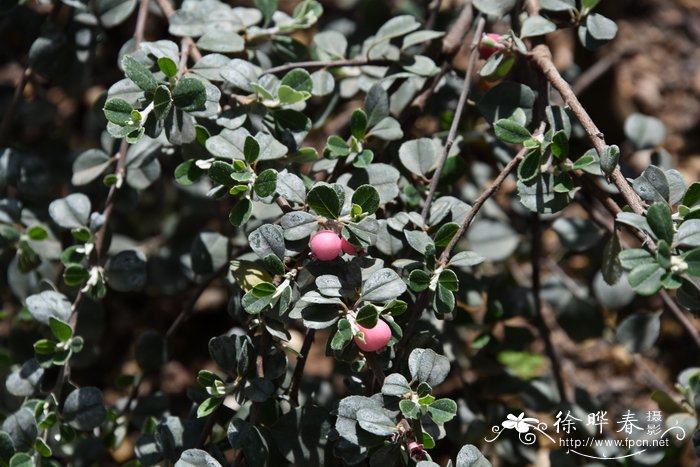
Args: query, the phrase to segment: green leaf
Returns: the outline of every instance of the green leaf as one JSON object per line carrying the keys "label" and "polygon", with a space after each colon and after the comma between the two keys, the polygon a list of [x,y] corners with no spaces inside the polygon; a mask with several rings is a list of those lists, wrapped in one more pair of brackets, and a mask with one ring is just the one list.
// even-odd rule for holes
{"label": "green leaf", "polygon": [[334,334],[330,344],[332,349],[338,351],[343,349],[353,340],[353,335],[350,323],[347,319],[344,318],[339,320],[336,332]]}
{"label": "green leaf", "polygon": [[58,199],[50,203],[49,208],[49,214],[53,220],[60,226],[67,229],[73,229],[82,227],[87,224],[91,210],[91,204],[89,198],[85,195],[81,193],[73,193],[64,198]]}
{"label": "green leaf", "polygon": [[441,226],[436,233],[433,239],[433,241],[436,247],[446,247],[452,239],[459,229],[459,225],[455,223],[448,223]]}
{"label": "green leaf", "polygon": [[176,76],[178,71],[178,67],[175,61],[165,56],[158,57],[157,64],[159,68],[168,78],[172,78]]}
{"label": "green leaf", "polygon": [[670,210],[666,203],[657,202],[648,208],[647,215],[647,221],[654,234],[660,239],[664,240],[669,243],[673,243],[674,232],[674,228]]}
{"label": "green leaf", "polygon": [[515,55],[500,52],[496,52],[488,58],[486,62],[479,71],[479,76],[488,81],[496,81],[505,77],[510,71],[515,62]]}
{"label": "green leaf", "polygon": [[302,92],[311,93],[313,86],[313,81],[310,75],[305,69],[298,68],[288,72],[282,79],[280,82],[280,86],[287,86],[295,91]]}
{"label": "green leaf", "polygon": [[235,53],[243,51],[245,48],[245,42],[242,36],[234,31],[214,30],[210,30],[205,32],[197,42],[197,46],[201,49],[214,52],[223,53]]}
{"label": "green leaf", "polygon": [[683,222],[679,227],[674,240],[676,244],[691,247],[700,247],[700,219],[690,219]]}
{"label": "green leaf", "polygon": [[55,338],[62,342],[66,342],[72,338],[73,334],[73,330],[69,324],[53,317],[49,317],[49,326],[51,331]]}
{"label": "green leaf", "polygon": [[372,409],[361,409],[357,411],[357,422],[362,429],[378,436],[388,436],[397,432],[396,423],[383,412]]}
{"label": "green leaf", "polygon": [[[174,465],[174,467],[221,467],[221,464],[213,457],[206,452],[200,449],[188,449],[182,453],[179,459]],[[250,458],[250,455],[246,454],[246,458]]]}
{"label": "green leaf", "polygon": [[437,314],[446,314],[451,313],[454,309],[456,303],[454,295],[450,289],[442,284],[437,284],[436,292],[433,298],[433,308]]}
{"label": "green leaf", "polygon": [[40,241],[44,240],[48,238],[48,234],[47,230],[43,227],[39,225],[34,225],[26,229],[27,236],[31,239],[36,241]]}
{"label": "green leaf", "polygon": [[351,132],[352,136],[358,140],[363,140],[368,126],[368,118],[364,111],[360,109],[356,109],[351,115],[350,124]]}
{"label": "green leaf", "polygon": [[406,291],[406,285],[396,272],[388,268],[382,268],[372,273],[363,284],[361,292],[362,298],[367,301],[374,302],[384,302],[398,297]]}
{"label": "green leaf", "polygon": [[406,394],[411,392],[411,389],[409,383],[404,376],[399,373],[392,373],[385,378],[381,391],[382,394],[389,396],[402,397]]}
{"label": "green leaf", "polygon": [[198,79],[185,77],[179,80],[172,92],[172,99],[175,106],[186,112],[192,112],[204,109],[207,99],[205,85]]}
{"label": "green leaf", "polygon": [[420,411],[420,407],[414,402],[412,400],[404,399],[399,402],[399,407],[403,415],[408,419],[417,419],[419,415]]}
{"label": "green leaf", "polygon": [[512,10],[516,3],[516,0],[474,0],[473,5],[479,10],[487,15],[493,16],[499,18],[503,16],[511,10]]}
{"label": "green leaf", "polygon": [[438,279],[438,284],[451,292],[455,292],[459,290],[459,281],[456,274],[451,270],[448,269],[443,271],[440,275]]}
{"label": "green leaf", "polygon": [[157,118],[161,119],[165,117],[168,113],[172,107],[172,99],[170,91],[167,86],[161,85],[155,89],[153,100],[154,108],[154,112]]}
{"label": "green leaf", "polygon": [[358,311],[356,318],[357,323],[365,328],[373,328],[377,323],[378,318],[379,314],[378,309],[374,305],[368,304],[361,307]]}
{"label": "green leaf", "polygon": [[326,148],[334,154],[343,157],[349,155],[351,151],[349,146],[345,140],[336,135],[332,135],[328,137],[326,144]]}
{"label": "green leaf", "polygon": [[361,207],[363,213],[374,214],[378,208],[380,203],[380,197],[378,191],[371,185],[362,185],[356,189],[352,196],[351,203]]}
{"label": "green leaf", "polygon": [[651,348],[659,335],[660,327],[660,313],[635,313],[625,318],[618,326],[615,332],[616,339],[628,351],[632,353],[637,353],[642,352]]}
{"label": "green leaf", "polygon": [[62,414],[73,428],[83,431],[91,430],[102,424],[106,417],[107,412],[104,406],[102,394],[100,390],[94,387],[84,387],[73,390],[66,398],[63,408]]}
{"label": "green leaf", "polygon": [[427,289],[430,283],[430,276],[424,271],[420,269],[414,269],[409,275],[409,286],[413,292],[421,292]]}
{"label": "green leaf", "polygon": [[413,378],[418,381],[427,383],[432,387],[436,387],[446,379],[450,369],[450,364],[447,358],[436,353],[431,349],[422,349],[418,348],[413,350],[409,356],[408,364],[410,373]]}
{"label": "green leaf", "polygon": [[486,120],[493,125],[495,121],[502,119],[510,119],[517,113],[524,113],[525,117],[525,121],[520,121],[521,124],[526,124],[530,121],[535,100],[535,94],[533,90],[527,86],[511,81],[504,81],[487,91],[478,103],[478,108]]}
{"label": "green leaf", "polygon": [[573,165],[572,164],[572,169],[575,170],[582,169],[591,165],[596,162],[596,157],[590,154],[585,154],[575,161]]}
{"label": "green leaf", "polygon": [[626,249],[620,252],[618,257],[623,268],[630,270],[635,268],[641,265],[655,262],[654,258],[650,252],[646,250],[638,248],[634,248],[632,249]]}
{"label": "green leaf", "polygon": [[700,202],[700,182],[693,182],[687,189],[684,195],[682,200],[682,204],[687,207],[690,208],[694,207],[696,204]]}
{"label": "green leaf", "polygon": [[618,282],[623,272],[623,268],[619,256],[621,252],[621,245],[617,235],[613,234],[604,247],[601,270],[603,278],[608,285],[613,285]]}
{"label": "green leaf", "polygon": [[340,215],[342,207],[342,203],[336,191],[328,185],[319,185],[310,190],[307,196],[307,202],[310,208],[319,215],[322,216],[333,219],[337,219]]}
{"label": "green leaf", "polygon": [[185,186],[191,185],[201,178],[205,171],[201,169],[196,165],[196,160],[190,159],[179,164],[176,168],[174,174],[175,179],[178,184]]}
{"label": "green leaf", "polygon": [[419,138],[421,139],[412,140],[404,142],[399,149],[399,158],[403,165],[412,173],[422,176],[426,176],[434,170],[439,156],[436,146],[432,140],[428,138]]}
{"label": "green leaf", "polygon": [[234,206],[231,211],[229,215],[229,220],[233,226],[240,226],[248,222],[251,216],[252,212],[252,201],[248,198],[241,198]]}
{"label": "green leaf", "polygon": [[619,162],[620,152],[619,147],[615,145],[606,145],[600,157],[600,166],[602,171],[608,176],[612,174],[617,166]]}
{"label": "green leaf", "polygon": [[457,404],[451,399],[444,398],[442,399],[438,399],[431,403],[428,408],[428,413],[435,423],[445,423],[451,420],[457,414]]}
{"label": "green leaf", "polygon": [[71,183],[76,186],[85,185],[98,178],[109,166],[112,162],[111,158],[103,151],[96,149],[90,149],[80,154],[73,163]]}
{"label": "green leaf", "polygon": [[114,98],[107,100],[103,108],[103,111],[108,121],[116,125],[121,126],[134,125],[132,114],[134,108],[126,101],[120,98]]}
{"label": "green leaf", "polygon": [[221,185],[228,186],[232,186],[235,184],[235,180],[231,176],[235,171],[233,165],[227,162],[217,160],[212,163],[209,169],[208,174],[209,178],[214,182]]}
{"label": "green leaf", "polygon": [[638,294],[647,296],[652,295],[658,292],[662,285],[661,280],[665,271],[655,262],[653,263],[641,264],[632,269],[628,277],[629,284]]}
{"label": "green leaf", "polygon": [[256,139],[251,136],[246,136],[243,149],[243,153],[245,160],[248,164],[252,164],[257,161],[260,154],[260,145]]}
{"label": "green leaf", "polygon": [[694,276],[700,276],[700,248],[696,248],[682,255],[682,258],[686,263],[688,267],[687,272]]}
{"label": "green leaf", "polygon": [[132,13],[136,7],[137,1],[135,0],[96,0],[94,3],[94,10],[92,11],[99,19],[100,25],[106,28],[111,28],[120,24],[126,20]]}
{"label": "green leaf", "polygon": [[56,343],[47,339],[40,339],[33,344],[34,352],[35,350],[36,355],[40,356],[49,355],[53,355],[56,350]]}
{"label": "green leaf", "polygon": [[197,408],[197,417],[200,418],[205,417],[213,413],[223,403],[224,397],[209,397],[202,402]]}
{"label": "green leaf", "polygon": [[547,34],[556,30],[557,28],[554,23],[538,15],[534,15],[528,17],[522,24],[520,37],[523,38],[539,36]]}
{"label": "green leaf", "polygon": [[520,144],[532,137],[529,131],[524,127],[515,121],[508,119],[499,119],[494,124],[494,130],[497,137],[504,142],[512,144]]}
{"label": "green leaf", "polygon": [[389,99],[387,93],[380,84],[374,84],[367,93],[364,103],[364,110],[367,116],[367,124],[370,129],[378,123],[390,115],[389,110]]}
{"label": "green leaf", "polygon": [[617,32],[618,28],[615,22],[604,16],[596,13],[592,13],[587,16],[586,21],[586,27],[590,35],[594,38],[601,41],[608,41],[613,39]]}
{"label": "green leaf", "polygon": [[89,278],[90,274],[85,267],[80,264],[68,264],[65,269],[63,273],[63,278],[66,285],[71,286],[77,286],[81,285]]}
{"label": "green leaf", "polygon": [[460,450],[456,458],[455,467],[491,467],[491,463],[484,457],[476,446],[472,445],[465,445]]}
{"label": "green leaf", "polygon": [[518,178],[521,182],[528,182],[534,179],[539,175],[541,170],[540,163],[540,151],[536,149],[528,152],[518,166],[517,172]]}
{"label": "green leaf", "polygon": [[[569,153],[569,143],[567,134],[564,130],[560,130],[553,134],[550,149],[552,153],[556,158],[560,160],[564,160],[568,157]],[[576,162],[581,161],[582,157]],[[593,158],[594,162],[596,160]]]}
{"label": "green leaf", "polygon": [[148,93],[154,92],[158,84],[158,82],[148,68],[139,62],[130,55],[124,55],[121,63],[127,77],[133,81],[139,88]]}
{"label": "green leaf", "polygon": [[17,453],[12,456],[9,463],[9,467],[35,467],[36,463],[35,465],[33,458],[29,454],[25,453]]}
{"label": "green leaf", "polygon": [[145,286],[148,278],[147,271],[147,263],[145,254],[139,250],[132,249],[128,250],[123,250],[110,258],[105,266],[105,273],[107,281],[111,288],[118,291],[125,292],[140,290]]}
{"label": "green leaf", "polygon": [[254,183],[254,190],[257,195],[261,197],[265,197],[273,195],[275,193],[277,182],[277,174],[276,170],[272,169],[266,169],[258,175]]}

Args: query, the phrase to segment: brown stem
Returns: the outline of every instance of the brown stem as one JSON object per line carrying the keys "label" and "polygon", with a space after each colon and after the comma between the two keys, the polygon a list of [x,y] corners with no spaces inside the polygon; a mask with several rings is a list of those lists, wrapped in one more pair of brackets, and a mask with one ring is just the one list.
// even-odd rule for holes
{"label": "brown stem", "polygon": [[[202,55],[195,43],[191,37],[184,37],[183,41],[187,43],[188,47],[189,54],[195,61],[199,61],[202,57]],[[156,2],[159,6],[164,15],[169,19],[173,15],[175,11],[170,3],[166,0],[156,0]]]}
{"label": "brown stem", "polygon": [[471,78],[476,61],[477,55],[476,51],[486,23],[485,18],[481,17],[478,21],[474,38],[471,44],[469,54],[469,60],[464,80],[463,86],[447,138],[446,143],[431,180],[429,191],[422,212],[423,221],[427,221],[434,196],[445,164],[449,153],[454,143],[458,128],[471,86]]}
{"label": "brown stem", "polygon": [[443,58],[440,71],[426,83],[422,90],[412,101],[409,108],[413,110],[412,117],[423,111],[427,102],[433,94],[437,86],[443,77],[451,68],[451,62],[455,55],[458,51],[472,23],[473,15],[473,9],[471,5],[471,1],[467,1],[463,7],[457,19],[451,26],[442,43],[442,50],[441,54]]}
{"label": "brown stem", "polygon": [[308,329],[300,352],[301,355],[297,358],[297,361],[292,378],[289,391],[290,402],[295,406],[299,406],[298,395],[303,377],[304,370],[308,357],[309,352],[314,341],[315,333],[315,329]]}
{"label": "brown stem", "polygon": [[[606,145],[604,137],[583,107],[568,83],[563,78],[553,63],[551,53],[547,45],[537,45],[528,56],[540,69],[547,79],[558,92],[584,128],[599,156],[602,158]],[[623,176],[617,166],[610,176],[612,181],[635,213],[640,214],[644,213],[644,206],[641,199]]]}
{"label": "brown stem", "polygon": [[[378,385],[379,389],[383,385],[385,377],[384,373],[380,365],[377,361],[375,353],[369,352],[365,354],[365,359],[369,367],[372,372],[374,381]],[[372,393],[376,392],[375,390],[371,390]]]}
{"label": "brown stem", "polygon": [[696,347],[700,350],[700,335],[697,328],[693,324],[685,315],[680,307],[671,297],[665,289],[660,290],[660,296],[668,309],[671,313],[679,322],[693,341]]}
{"label": "brown stem", "polygon": [[565,383],[563,378],[560,360],[551,339],[551,332],[545,321],[542,310],[542,302],[540,294],[541,285],[540,278],[541,233],[541,227],[539,213],[532,213],[532,243],[531,254],[532,276],[532,287],[535,309],[535,322],[545,346],[545,350],[552,365],[552,370],[561,402],[568,402]]}
{"label": "brown stem", "polygon": [[211,285],[215,279],[228,270],[229,266],[230,266],[228,261],[227,261],[203,281],[197,288],[185,305],[180,313],[176,318],[167,331],[165,335],[166,340],[170,339],[176,331],[191,315],[194,311],[195,304],[199,298],[204,292]]}
{"label": "brown stem", "polygon": [[139,7],[134,35],[134,48],[138,49],[140,44],[143,40],[144,37],[145,27],[148,15],[149,4],[149,0],[141,0]]}
{"label": "brown stem", "polygon": [[16,85],[12,100],[5,112],[0,123],[0,144],[4,144],[13,118],[20,101],[23,95],[24,90],[32,75],[32,71],[31,68],[26,68],[23,72],[18,83]]}
{"label": "brown stem", "polygon": [[274,74],[283,72],[298,68],[312,69],[323,68],[333,68],[347,66],[388,66],[397,62],[395,60],[383,59],[353,58],[353,59],[318,61],[305,61],[288,63],[275,67],[273,67],[263,71],[263,74]]}
{"label": "brown stem", "polygon": [[444,266],[448,261],[452,251],[456,245],[468,228],[485,202],[498,191],[500,187],[510,173],[522,159],[526,153],[526,149],[521,149],[512,160],[507,163],[492,183],[476,200],[467,216],[460,226],[458,230],[452,238],[439,258],[439,264]]}

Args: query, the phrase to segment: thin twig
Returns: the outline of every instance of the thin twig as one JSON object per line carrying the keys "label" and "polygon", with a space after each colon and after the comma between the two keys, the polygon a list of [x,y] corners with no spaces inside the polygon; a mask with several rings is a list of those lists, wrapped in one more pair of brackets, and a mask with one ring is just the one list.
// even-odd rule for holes
{"label": "thin twig", "polygon": [[187,301],[182,310],[171,325],[165,335],[166,340],[170,339],[176,331],[191,315],[194,311],[195,304],[199,298],[204,292],[212,284],[214,280],[227,270],[230,266],[229,262],[227,261],[202,282],[199,285],[188,301]]}
{"label": "thin twig", "polygon": [[[568,83],[563,78],[553,63],[551,53],[548,47],[542,44],[535,47],[528,56],[540,69],[547,79],[558,92],[584,128],[598,154],[602,159],[606,146],[604,136],[597,127],[583,107]],[[612,181],[635,213],[640,214],[644,213],[644,206],[641,199],[627,181],[617,166],[610,176]]]}
{"label": "thin twig", "polygon": [[455,55],[459,50],[472,23],[473,15],[473,9],[471,5],[471,1],[467,1],[463,7],[456,21],[452,24],[442,42],[442,63],[439,72],[429,80],[425,84],[421,91],[411,102],[408,108],[413,109],[411,116],[415,118],[422,111],[438,85],[444,76],[451,68],[451,62]]}
{"label": "thin twig", "polygon": [[[385,377],[383,370],[378,362],[374,353],[370,352],[365,354],[365,359],[373,375],[373,380],[378,386],[380,389],[383,385]],[[370,393],[375,393],[377,388],[373,388]]]}
{"label": "thin twig", "polygon": [[[682,309],[678,305],[668,293],[666,290],[662,289],[659,293],[662,299],[673,316],[681,325],[693,341],[696,347],[700,350],[700,332],[686,316]],[[598,225],[606,230],[612,235],[616,235],[614,227],[615,223],[608,223],[603,219],[596,215],[596,211],[594,209],[590,211],[593,214],[590,218]],[[631,232],[638,232],[637,229],[631,228]],[[642,241],[644,241],[644,237],[642,237]]]}
{"label": "thin twig", "polygon": [[32,69],[28,67],[23,72],[15,88],[12,100],[6,110],[0,123],[0,144],[4,144],[8,132],[13,118],[20,101],[23,95],[24,90],[32,75]]}
{"label": "thin twig", "polygon": [[[471,224],[481,208],[486,201],[497,192],[507,177],[524,157],[526,150],[522,149],[512,160],[507,163],[491,184],[476,200],[467,216],[441,255],[438,262],[438,266],[444,266],[448,261],[452,251],[458,242],[465,233]],[[396,361],[401,361],[405,351],[406,344],[413,335],[414,328],[426,306],[428,305],[430,297],[428,290],[424,290],[418,297],[414,305],[404,330],[403,336],[399,344]]]}
{"label": "thin twig", "polygon": [[445,146],[431,180],[429,191],[422,212],[423,221],[427,221],[434,196],[445,164],[449,153],[455,141],[458,128],[471,86],[471,78],[476,61],[477,55],[476,51],[486,23],[486,19],[481,16],[477,24],[475,35],[469,50],[469,60],[465,75],[463,86],[446,141]]}
{"label": "thin twig", "polygon": [[308,357],[309,352],[313,343],[315,335],[315,329],[308,329],[296,364],[290,385],[289,394],[291,405],[297,406],[299,405],[298,396],[299,391],[303,377],[304,370]]}
{"label": "thin twig", "polygon": [[[189,55],[193,58],[194,61],[199,61],[202,57],[201,53],[197,47],[194,41],[191,37],[186,36],[182,39],[188,44]],[[175,11],[168,1],[169,0],[156,0],[156,2],[159,6],[164,15],[169,19],[173,15]]]}
{"label": "thin twig", "polygon": [[291,70],[296,68],[313,69],[334,68],[346,66],[389,66],[396,63],[396,60],[384,59],[354,58],[353,59],[318,61],[309,61],[293,62],[274,67],[264,70],[262,74],[275,74]]}
{"label": "thin twig", "polygon": [[567,402],[568,400],[560,362],[558,355],[551,339],[551,332],[545,321],[542,310],[542,302],[540,294],[541,285],[540,278],[541,233],[540,217],[538,213],[532,213],[532,241],[531,254],[532,276],[532,288],[535,310],[535,322],[545,346],[545,350],[552,365],[552,370],[561,402]]}
{"label": "thin twig", "polygon": [[144,37],[145,27],[148,16],[149,8],[149,0],[141,0],[138,12],[137,17],[136,25],[134,35],[134,48],[138,49]]}
{"label": "thin twig", "polygon": [[471,224],[485,202],[498,191],[500,187],[510,173],[522,159],[527,151],[526,149],[521,149],[512,160],[507,163],[488,188],[477,198],[468,214],[451,240],[445,248],[439,259],[439,264],[443,265],[447,264],[452,251]]}
{"label": "thin twig", "polygon": [[687,318],[679,306],[671,297],[665,289],[661,289],[660,295],[666,306],[674,317],[675,317],[686,331],[693,341],[696,347],[700,349],[700,335],[697,328]]}

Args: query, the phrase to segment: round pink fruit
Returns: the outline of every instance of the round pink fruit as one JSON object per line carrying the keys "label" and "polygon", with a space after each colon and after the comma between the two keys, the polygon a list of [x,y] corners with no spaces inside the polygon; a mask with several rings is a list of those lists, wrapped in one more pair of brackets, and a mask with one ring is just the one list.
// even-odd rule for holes
{"label": "round pink fruit", "polygon": [[355,342],[362,351],[369,352],[375,352],[385,347],[389,341],[392,334],[389,325],[383,320],[379,319],[373,328],[364,328],[358,324],[357,326],[364,335],[364,342],[357,336],[354,337]]}
{"label": "round pink fruit", "polygon": [[479,54],[482,59],[487,59],[499,50],[497,46],[501,40],[500,34],[490,33],[483,36],[479,46]]}
{"label": "round pink fruit", "polygon": [[321,261],[330,261],[336,258],[341,254],[342,248],[342,244],[341,239],[336,232],[329,230],[324,230],[317,233],[312,237],[309,245],[312,253]]}
{"label": "round pink fruit", "polygon": [[358,252],[358,248],[352,244],[343,237],[341,239],[342,251],[349,255],[353,256],[357,256]]}

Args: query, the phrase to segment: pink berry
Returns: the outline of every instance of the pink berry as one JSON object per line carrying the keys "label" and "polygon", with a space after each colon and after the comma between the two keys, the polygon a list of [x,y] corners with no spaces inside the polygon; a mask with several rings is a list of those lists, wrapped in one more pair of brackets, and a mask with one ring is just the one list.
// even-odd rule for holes
{"label": "pink berry", "polygon": [[482,59],[487,59],[499,50],[497,46],[501,40],[501,35],[493,33],[489,33],[484,35],[481,40],[479,47],[479,54]]}
{"label": "pink berry", "polygon": [[336,232],[329,230],[324,230],[317,233],[311,238],[310,245],[311,252],[321,261],[330,261],[338,257],[341,253],[342,247],[342,243],[340,238]]}
{"label": "pink berry", "polygon": [[353,256],[357,256],[358,252],[358,248],[349,242],[343,237],[341,239],[342,250],[347,254]]}
{"label": "pink berry", "polygon": [[361,350],[368,352],[375,352],[385,347],[389,341],[392,334],[389,325],[383,320],[379,319],[373,328],[364,328],[358,324],[357,326],[364,336],[364,342],[357,336],[354,337],[355,342]]}

